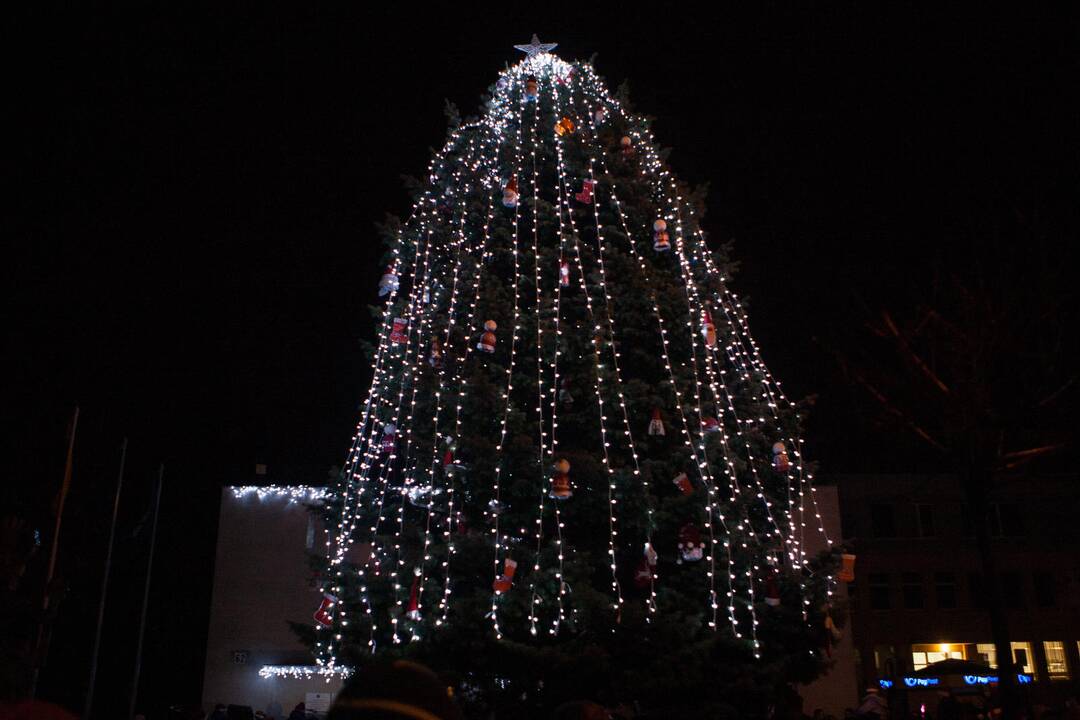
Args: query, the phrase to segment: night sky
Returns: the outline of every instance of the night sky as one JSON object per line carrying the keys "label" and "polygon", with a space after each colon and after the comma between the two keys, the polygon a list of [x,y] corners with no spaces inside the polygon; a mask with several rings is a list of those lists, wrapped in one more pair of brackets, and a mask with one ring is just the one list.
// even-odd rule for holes
{"label": "night sky", "polygon": [[132,442],[104,654],[109,664],[98,690],[103,709],[125,697],[145,555],[144,517],[158,463],[166,463],[166,486],[143,678],[146,697],[155,702],[198,701],[220,486],[253,482],[255,462],[270,466],[266,482],[320,483],[342,458],[370,375],[359,341],[370,338],[381,247],[373,224],[411,206],[399,176],[421,173],[445,134],[444,99],[471,115],[497,72],[535,32],[567,60],[591,57],[612,88],[628,79],[634,109],[648,115],[677,175],[692,184],[710,183],[706,228],[717,242],[733,239],[741,269],[732,287],[750,300],[750,323],[768,362],[793,398],[817,395],[807,446],[824,473],[929,469],[929,462],[896,434],[875,433],[823,348],[858,342],[863,307],[906,306],[935,262],[962,270],[995,243],[1010,243],[1017,218],[1039,216],[1063,261],[1076,238],[1079,150],[1077,18],[1033,14],[930,16],[899,3],[886,15],[864,3],[842,2],[794,11],[764,8],[743,14],[673,17],[667,10],[607,12],[577,4],[532,8],[491,5],[474,15],[352,10],[161,10],[38,11],[9,23],[18,39],[9,58],[8,114],[18,121],[8,136],[15,183],[2,285],[4,500],[43,528],[62,472],[65,425],[74,403],[81,406],[76,473],[60,552],[69,586],[42,692],[80,709],[120,440]]}

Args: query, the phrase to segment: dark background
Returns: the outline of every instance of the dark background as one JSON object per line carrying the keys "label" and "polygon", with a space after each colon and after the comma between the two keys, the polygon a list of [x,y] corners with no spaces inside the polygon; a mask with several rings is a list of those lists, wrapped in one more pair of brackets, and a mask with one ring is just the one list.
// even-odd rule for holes
{"label": "dark background", "polygon": [[369,338],[381,248],[373,223],[411,206],[398,176],[421,173],[445,134],[444,98],[470,116],[499,68],[521,56],[511,48],[536,32],[566,59],[594,59],[612,88],[627,78],[636,110],[652,116],[676,174],[692,184],[710,183],[707,229],[715,241],[733,240],[742,268],[732,287],[751,300],[751,325],[770,365],[792,397],[818,396],[808,435],[808,452],[828,472],[933,469],[912,443],[874,428],[822,348],[858,342],[864,304],[906,306],[935,262],[963,271],[997,242],[1015,242],[1017,223],[1037,216],[1062,263],[1076,238],[1078,19],[1014,7],[1009,13],[947,16],[896,3],[889,12],[851,1],[791,10],[766,7],[744,13],[678,16],[666,8],[607,10],[575,4],[537,8],[490,5],[481,12],[328,10],[64,9],[11,19],[7,97],[14,214],[8,218],[2,294],[4,500],[48,534],[50,505],[62,475],[65,424],[75,403],[81,405],[76,470],[62,537],[60,570],[68,585],[41,694],[81,710],[120,440],[132,442],[97,701],[103,717],[125,709],[148,538],[145,519],[159,462],[166,478],[143,673],[143,696],[148,706],[199,699],[220,486],[253,482],[255,462],[270,466],[264,481],[320,483],[343,455],[370,374],[359,340]]}

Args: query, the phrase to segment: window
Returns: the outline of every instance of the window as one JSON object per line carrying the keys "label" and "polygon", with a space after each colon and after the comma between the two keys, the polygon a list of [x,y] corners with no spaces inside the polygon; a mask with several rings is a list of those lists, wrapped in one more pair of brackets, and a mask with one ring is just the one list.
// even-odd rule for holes
{"label": "window", "polygon": [[930,644],[912,644],[912,671],[918,671],[931,664],[949,659],[965,659],[964,645],[949,643],[934,643]]}
{"label": "window", "polygon": [[902,583],[903,605],[905,609],[920,609],[924,606],[922,576],[917,573],[902,573]]}
{"label": "window", "polygon": [[1024,595],[1023,580],[1020,572],[1006,572],[1001,574],[1001,587],[1002,599],[1006,607],[1012,609],[1020,609],[1024,607]]}
{"label": "window", "polygon": [[890,609],[889,575],[882,573],[870,573],[868,576],[868,581],[870,597],[870,605],[871,609],[880,610]]}
{"label": "window", "polygon": [[997,669],[996,652],[996,648],[993,643],[978,643],[976,646],[977,659],[993,669]]}
{"label": "window", "polygon": [[916,532],[919,537],[933,537],[935,533],[933,506],[928,504],[915,504],[916,514]]}
{"label": "window", "polygon": [[870,508],[871,514],[871,525],[872,533],[875,538],[892,538],[896,536],[894,517],[893,506],[888,504],[872,504]]}
{"label": "window", "polygon": [[897,670],[896,668],[895,649],[893,645],[877,645],[873,648],[875,669],[879,677],[889,677],[895,674]]}
{"label": "window", "polygon": [[1045,571],[1037,571],[1033,573],[1033,585],[1035,600],[1036,604],[1040,607],[1054,607],[1056,600],[1056,592],[1053,573]]}
{"label": "window", "polygon": [[953,609],[957,607],[956,577],[954,573],[948,572],[936,572],[934,575],[935,591],[937,607],[941,609]]}
{"label": "window", "polygon": [[1060,641],[1044,641],[1043,643],[1046,659],[1048,677],[1052,680],[1068,680],[1070,676],[1068,670],[1064,642]]}
{"label": "window", "polygon": [[970,605],[975,608],[984,609],[988,607],[987,600],[987,589],[985,579],[981,574],[973,573],[968,576],[968,584]]}
{"label": "window", "polygon": [[857,537],[858,533],[857,519],[855,514],[850,512],[846,512],[841,514],[841,534],[843,539],[849,539]]}
{"label": "window", "polygon": [[993,535],[1001,537],[1015,537],[1024,535],[1025,531],[1019,506],[1013,503],[999,503],[993,505],[991,509],[991,531]]}
{"label": "window", "polygon": [[1034,675],[1034,669],[1033,660],[1030,643],[1026,642],[1010,642],[1014,663],[1018,670],[1026,674]]}

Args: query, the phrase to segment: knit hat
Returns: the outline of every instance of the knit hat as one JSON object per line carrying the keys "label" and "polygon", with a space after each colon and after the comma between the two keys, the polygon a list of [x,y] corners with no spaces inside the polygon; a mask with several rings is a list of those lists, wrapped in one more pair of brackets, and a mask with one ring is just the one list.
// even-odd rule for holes
{"label": "knit hat", "polygon": [[359,669],[348,681],[337,697],[326,720],[463,720],[463,715],[453,699],[453,690],[432,671],[416,663],[400,660],[387,663],[380,663]]}

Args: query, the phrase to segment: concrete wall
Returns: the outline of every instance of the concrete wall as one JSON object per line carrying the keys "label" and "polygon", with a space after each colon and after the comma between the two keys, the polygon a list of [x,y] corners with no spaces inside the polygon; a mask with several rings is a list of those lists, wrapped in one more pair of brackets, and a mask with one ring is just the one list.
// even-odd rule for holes
{"label": "concrete wall", "polygon": [[[801,687],[799,691],[804,701],[804,713],[811,716],[814,710],[819,709],[838,718],[843,717],[845,708],[858,706],[858,687],[856,677],[856,652],[853,640],[852,623],[847,613],[838,609],[833,615],[835,623],[843,625],[843,634],[832,650],[833,665],[826,674],[814,682]],[[841,538],[840,507],[837,486],[823,486],[816,488],[815,493],[824,530],[833,543],[839,543]],[[808,527],[805,541],[808,554],[812,557],[828,547],[825,537],[814,527]],[[847,596],[842,582],[836,592],[837,598],[842,600]]]}
{"label": "concrete wall", "polygon": [[[306,551],[309,540],[321,547],[321,533],[313,532],[308,507],[285,494],[259,496],[253,492],[237,498],[232,488],[223,488],[203,692],[204,707],[211,708],[217,703],[251,705],[254,709],[287,713],[310,692],[335,692],[341,685],[337,679],[328,684],[325,679],[261,678],[258,671],[265,665],[313,665],[313,658],[288,627],[288,621],[310,623],[321,598],[312,581]],[[246,653],[242,663],[235,653]]]}

